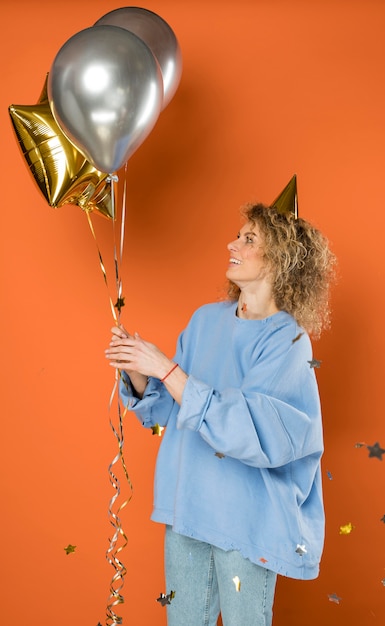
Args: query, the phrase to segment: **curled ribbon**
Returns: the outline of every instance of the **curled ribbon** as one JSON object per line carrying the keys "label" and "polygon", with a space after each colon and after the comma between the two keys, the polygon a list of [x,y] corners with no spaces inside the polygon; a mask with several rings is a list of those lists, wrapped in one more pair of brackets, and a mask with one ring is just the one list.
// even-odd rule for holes
{"label": "curled ribbon", "polygon": [[[128,543],[128,539],[123,529],[120,514],[123,509],[132,498],[133,488],[127,469],[123,453],[124,443],[123,420],[125,412],[122,410],[119,398],[117,402],[118,410],[118,421],[115,427],[110,414],[110,423],[112,431],[118,442],[118,452],[110,464],[108,469],[111,486],[115,489],[115,493],[111,498],[108,511],[110,522],[114,529],[114,533],[110,541],[106,556],[108,561],[115,571],[110,584],[110,595],[108,599],[107,610],[107,622],[108,626],[115,624],[122,624],[122,618],[115,613],[114,608],[125,601],[121,592],[124,584],[124,577],[127,572],[127,570],[120,558],[120,555]],[[114,465],[121,461],[122,468],[130,489],[130,495],[118,506],[118,499],[121,494],[120,481],[114,470]],[[120,373],[117,369],[115,383],[111,394],[110,403],[110,413],[115,395],[118,396],[118,388],[120,377]],[[118,507],[114,512],[115,505]]]}
{"label": "curled ribbon", "polygon": [[[106,615],[107,626],[115,624],[122,624],[122,617],[115,612],[115,606],[124,603],[122,591],[127,570],[121,559],[121,554],[128,543],[128,539],[123,527],[120,515],[122,511],[131,499],[133,494],[133,486],[127,470],[124,454],[124,441],[123,420],[126,410],[122,410],[119,394],[119,384],[121,376],[120,370],[116,370],[115,379],[109,402],[109,421],[112,432],[117,441],[118,451],[109,465],[108,470],[110,482],[115,492],[111,498],[108,509],[109,520],[114,530],[113,534],[109,541],[109,546],[106,552],[106,558],[115,571],[110,582],[110,594],[107,602]],[[108,179],[111,183],[111,202],[113,214],[112,224],[113,228],[115,276],[116,290],[116,301],[115,305],[109,293],[109,299],[112,315],[116,325],[120,325],[120,313],[124,302],[120,269],[122,262],[124,238],[126,193],[126,176],[124,180],[122,203],[122,210],[120,218],[120,238],[118,243],[117,240],[115,186],[118,182],[118,176],[110,174]],[[130,490],[129,496],[119,505],[119,499],[121,495],[121,485],[115,467],[119,460]],[[100,266],[108,292],[109,288],[106,269],[97,240],[91,217],[91,213],[86,211],[91,232],[96,243]],[[115,420],[112,418],[114,401],[117,405],[117,416]]]}

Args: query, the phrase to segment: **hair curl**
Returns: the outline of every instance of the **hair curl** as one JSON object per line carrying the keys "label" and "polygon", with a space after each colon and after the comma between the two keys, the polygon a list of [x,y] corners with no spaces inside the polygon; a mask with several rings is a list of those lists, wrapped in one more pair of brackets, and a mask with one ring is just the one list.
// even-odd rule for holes
{"label": "hair curl", "polygon": [[[272,273],[273,281],[273,295],[277,308],[291,314],[302,327],[317,339],[323,330],[330,326],[330,310],[329,297],[330,285],[335,278],[336,258],[330,249],[327,238],[317,229],[304,219],[280,213],[274,208],[259,204],[250,203],[240,208],[245,221],[258,225],[264,240],[264,257]],[[238,299],[241,289],[229,280],[227,296],[234,301]]]}

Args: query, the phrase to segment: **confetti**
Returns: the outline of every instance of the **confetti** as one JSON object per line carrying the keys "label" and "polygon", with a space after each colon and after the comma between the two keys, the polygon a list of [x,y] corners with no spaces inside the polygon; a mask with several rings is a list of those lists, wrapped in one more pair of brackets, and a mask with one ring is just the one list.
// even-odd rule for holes
{"label": "confetti", "polygon": [[385,587],[385,578],[381,580],[381,582]]}
{"label": "confetti", "polygon": [[385,524],[385,515],[379,520]]}
{"label": "confetti", "polygon": [[366,446],[367,446],[367,444],[363,442],[357,442],[355,445],[356,448],[360,448]]}
{"label": "confetti", "polygon": [[297,544],[296,551],[296,553],[302,556],[307,553],[307,551],[304,543],[303,545]]}
{"label": "confetti", "polygon": [[241,582],[238,576],[236,576],[232,579],[233,581],[235,586],[236,592],[240,592]]}
{"label": "confetti", "polygon": [[327,476],[329,480],[333,480],[333,477],[330,471],[327,471]]}
{"label": "confetti", "polygon": [[216,458],[217,457],[221,459],[226,457],[225,456],[223,453],[217,452],[215,454]]}
{"label": "confetti", "polygon": [[263,563],[264,563],[264,564],[268,562],[269,561],[262,557],[258,560]]}
{"label": "confetti", "polygon": [[328,595],[329,601],[333,602],[337,604],[339,604],[342,599],[334,593]]}
{"label": "confetti", "polygon": [[175,597],[175,591],[171,591],[170,593],[166,595],[162,593],[161,592],[159,598],[157,598],[157,602],[158,602],[163,606],[171,604],[171,600]]}
{"label": "confetti", "polygon": [[75,552],[76,546],[69,544],[64,549],[67,555],[71,553]]}
{"label": "confetti", "polygon": [[151,427],[152,433],[154,435],[156,435],[161,436],[162,432],[164,429],[164,427],[160,426],[157,422],[155,425]]}
{"label": "confetti", "polygon": [[377,442],[372,446],[366,446],[369,451],[369,457],[375,457],[382,461],[382,454],[384,454],[385,453],[385,449],[382,449],[379,444],[379,442]]}
{"label": "confetti", "polygon": [[299,340],[303,335],[304,333],[302,332],[298,334],[292,341],[292,343],[296,343],[295,342],[299,341]]}
{"label": "confetti", "polygon": [[313,358],[311,361],[306,361],[310,364],[310,368],[320,368],[322,361],[318,360]]}
{"label": "confetti", "polygon": [[120,313],[122,308],[125,304],[125,298],[123,297],[118,297],[116,302],[114,306],[118,311]]}
{"label": "confetti", "polygon": [[340,534],[347,535],[351,533],[354,528],[354,527],[350,522],[346,524],[341,526],[340,527],[340,531],[339,529]]}

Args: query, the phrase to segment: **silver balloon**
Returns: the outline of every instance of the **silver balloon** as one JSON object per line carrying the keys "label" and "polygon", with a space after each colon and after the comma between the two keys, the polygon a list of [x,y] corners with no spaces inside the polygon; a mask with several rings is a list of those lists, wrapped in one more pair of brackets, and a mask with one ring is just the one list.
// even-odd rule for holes
{"label": "silver balloon", "polygon": [[182,71],[182,59],[181,52],[178,41],[171,27],[157,14],[149,10],[138,7],[124,7],[112,11],[106,14],[97,21],[94,25],[112,25],[122,27],[135,34],[146,43],[153,53],[159,64],[163,80],[163,103],[162,108],[165,108],[174,95],[179,84]]}
{"label": "silver balloon", "polygon": [[98,26],[83,30],[71,37],[57,53],[49,73],[48,96],[52,112],[58,124],[70,140],[99,171],[110,173],[117,171],[128,159],[144,140],[153,128],[162,108],[163,90],[162,78],[158,63],[149,47],[138,37],[125,29],[114,26]]}

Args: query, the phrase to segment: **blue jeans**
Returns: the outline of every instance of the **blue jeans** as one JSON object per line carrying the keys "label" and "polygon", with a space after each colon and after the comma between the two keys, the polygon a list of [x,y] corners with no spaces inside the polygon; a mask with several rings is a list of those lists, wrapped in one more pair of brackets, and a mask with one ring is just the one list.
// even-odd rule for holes
{"label": "blue jeans", "polygon": [[[276,580],[276,573],[261,567],[244,558],[238,551],[226,551],[206,543],[173,532],[170,526],[166,526],[165,551],[165,562],[167,593],[175,592],[175,596],[167,606],[167,626],[216,626],[218,617],[221,612],[223,626],[272,626],[272,610]],[[239,585],[233,579],[239,578]]]}

